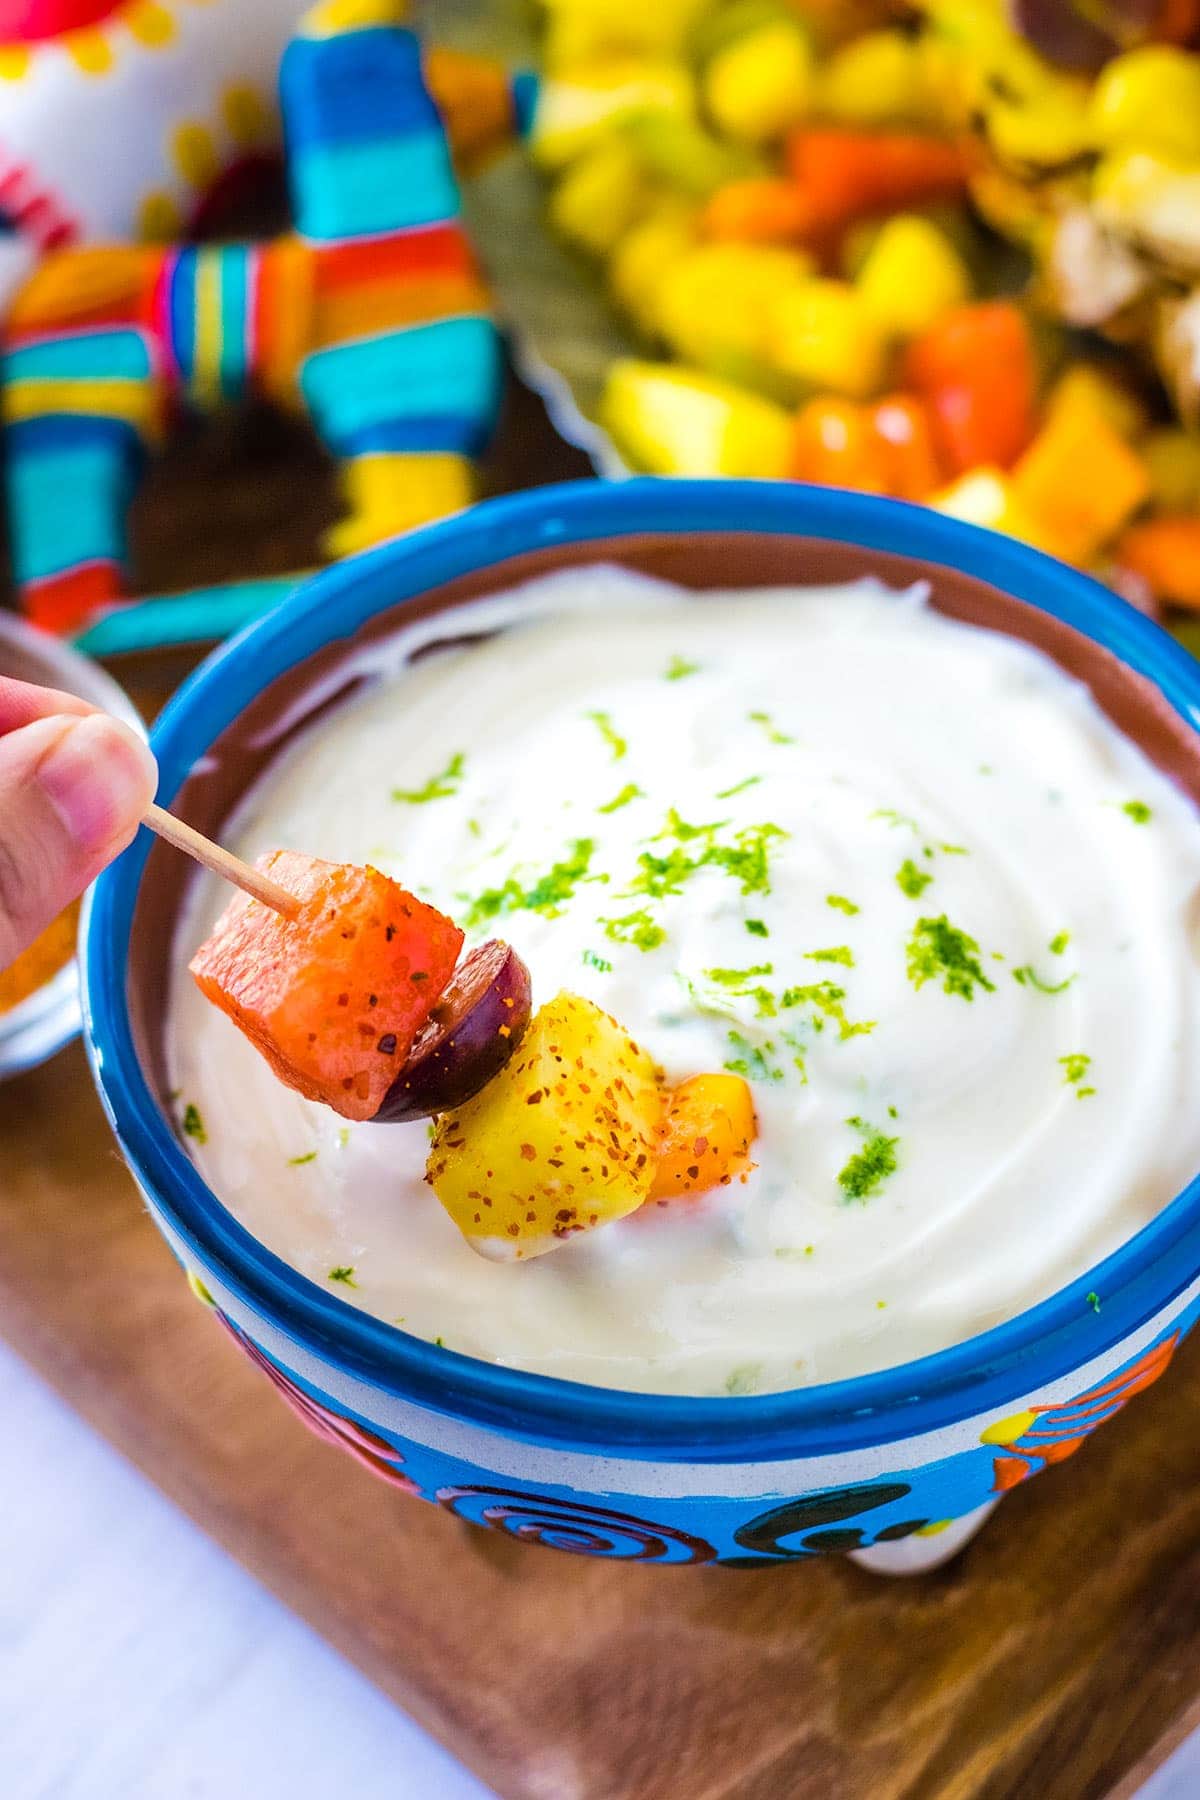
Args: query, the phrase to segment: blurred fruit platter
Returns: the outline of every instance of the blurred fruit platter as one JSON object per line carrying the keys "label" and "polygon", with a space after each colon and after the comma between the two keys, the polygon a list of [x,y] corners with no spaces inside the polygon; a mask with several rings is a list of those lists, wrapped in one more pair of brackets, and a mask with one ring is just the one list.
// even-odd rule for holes
{"label": "blurred fruit platter", "polygon": [[1186,641],[1200,606],[1200,0],[1037,0],[736,0],[543,0],[533,13],[518,0],[441,0],[429,21],[442,39],[533,63],[541,80],[530,143],[469,183],[468,216],[516,341],[521,371],[543,391],[558,426],[606,471],[798,479],[888,494],[1020,537],[1107,580],[1140,609],[1162,614]]}

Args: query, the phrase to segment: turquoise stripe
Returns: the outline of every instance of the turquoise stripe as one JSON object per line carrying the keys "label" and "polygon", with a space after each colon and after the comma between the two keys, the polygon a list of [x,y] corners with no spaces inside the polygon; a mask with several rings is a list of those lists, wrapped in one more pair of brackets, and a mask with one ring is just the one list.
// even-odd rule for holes
{"label": "turquoise stripe", "polygon": [[13,566],[18,583],[34,581],[97,559],[125,560],[124,517],[133,489],[133,471],[125,442],[106,445],[81,446],[11,459],[8,475]]}
{"label": "turquoise stripe", "polygon": [[436,222],[459,215],[459,196],[443,133],[431,131],[392,142],[303,147],[291,157],[290,176],[295,224],[301,235],[318,240],[364,236]]}
{"label": "turquoise stripe", "polygon": [[372,426],[384,421],[452,415],[485,416],[494,399],[496,348],[495,326],[485,316],[469,316],[430,323],[317,352],[306,361],[300,372],[300,388],[319,432],[334,450]]}
{"label": "turquoise stripe", "polygon": [[8,351],[3,358],[3,375],[6,383],[24,379],[64,378],[96,379],[105,378],[146,379],[152,371],[149,351],[143,334],[131,328],[119,328],[25,345]]}
{"label": "turquoise stripe", "polygon": [[249,292],[249,260],[253,252],[238,244],[211,253],[220,256],[220,302],[221,324],[220,381],[222,393],[231,398],[239,398],[244,391],[248,375],[248,341],[247,312]]}
{"label": "turquoise stripe", "polygon": [[294,591],[304,576],[297,575],[244,581],[144,600],[102,617],[73,640],[76,647],[93,656],[119,655],[184,644],[216,642],[254,622]]}

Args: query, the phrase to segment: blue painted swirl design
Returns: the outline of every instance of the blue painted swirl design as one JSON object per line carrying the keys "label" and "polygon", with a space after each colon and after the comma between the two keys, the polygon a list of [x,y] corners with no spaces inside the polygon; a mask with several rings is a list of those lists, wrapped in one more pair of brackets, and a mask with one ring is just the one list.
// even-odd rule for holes
{"label": "blue painted swirl design", "polygon": [[516,1490],[474,1485],[438,1489],[437,1501],[461,1519],[502,1532],[523,1542],[535,1543],[571,1554],[622,1560],[639,1560],[677,1564],[705,1563],[716,1559],[712,1545],[683,1531],[598,1506]]}

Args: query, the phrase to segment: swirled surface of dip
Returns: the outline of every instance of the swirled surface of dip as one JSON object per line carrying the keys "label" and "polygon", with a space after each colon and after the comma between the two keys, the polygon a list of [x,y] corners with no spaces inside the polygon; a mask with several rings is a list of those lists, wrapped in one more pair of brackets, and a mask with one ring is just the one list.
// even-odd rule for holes
{"label": "swirled surface of dip", "polygon": [[[472,1252],[423,1180],[426,1126],[351,1125],[285,1089],[228,1020],[195,992],[183,966],[227,896],[206,877],[181,928],[170,1037],[179,1121],[207,1181],[249,1230],[314,1281],[418,1335],[499,1363],[615,1387],[701,1394],[760,1392],[855,1375],[949,1346],[1039,1301],[1098,1261],[1154,1215],[1200,1167],[1200,1018],[1193,904],[1200,879],[1200,823],[1192,806],[1055,665],[1027,645],[952,621],[878,585],[697,597],[600,567],[551,579],[452,616],[461,631],[523,617],[510,631],[407,663],[404,637],[372,659],[378,680],[288,750],[243,805],[226,838],[243,857],[277,846],[379,867],[454,915],[474,939],[503,934],[530,964],[536,1005],[564,987],[592,997],[628,1026],[674,1079],[726,1067],[751,1082],[760,1126],[752,1175],[704,1198],[650,1207],[532,1262],[495,1265]],[[445,638],[446,617],[417,629]]]}

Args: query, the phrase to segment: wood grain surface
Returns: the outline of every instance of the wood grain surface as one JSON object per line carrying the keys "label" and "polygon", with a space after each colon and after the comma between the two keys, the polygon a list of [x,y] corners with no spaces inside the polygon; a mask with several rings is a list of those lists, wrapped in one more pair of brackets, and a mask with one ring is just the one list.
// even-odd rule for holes
{"label": "wood grain surface", "polygon": [[[1200,1337],[1184,1347],[1167,1377],[1073,1458],[1010,1496],[983,1535],[947,1571],[894,1584],[832,1559],[763,1571],[661,1570],[561,1556],[480,1530],[399,1495],[308,1434],[194,1301],[146,1214],[109,1136],[78,1045],[41,1070],[0,1087],[0,1331],[67,1399],[206,1529],[509,1800],[1117,1800],[1200,1712]],[[139,509],[136,542],[141,583],[154,588],[296,565],[334,507],[326,470],[312,446],[273,422],[255,421],[181,445],[156,473]],[[506,458],[490,472],[493,487],[579,470],[552,442],[532,402],[514,397]],[[177,658],[118,669],[150,705],[182,670]]]}

